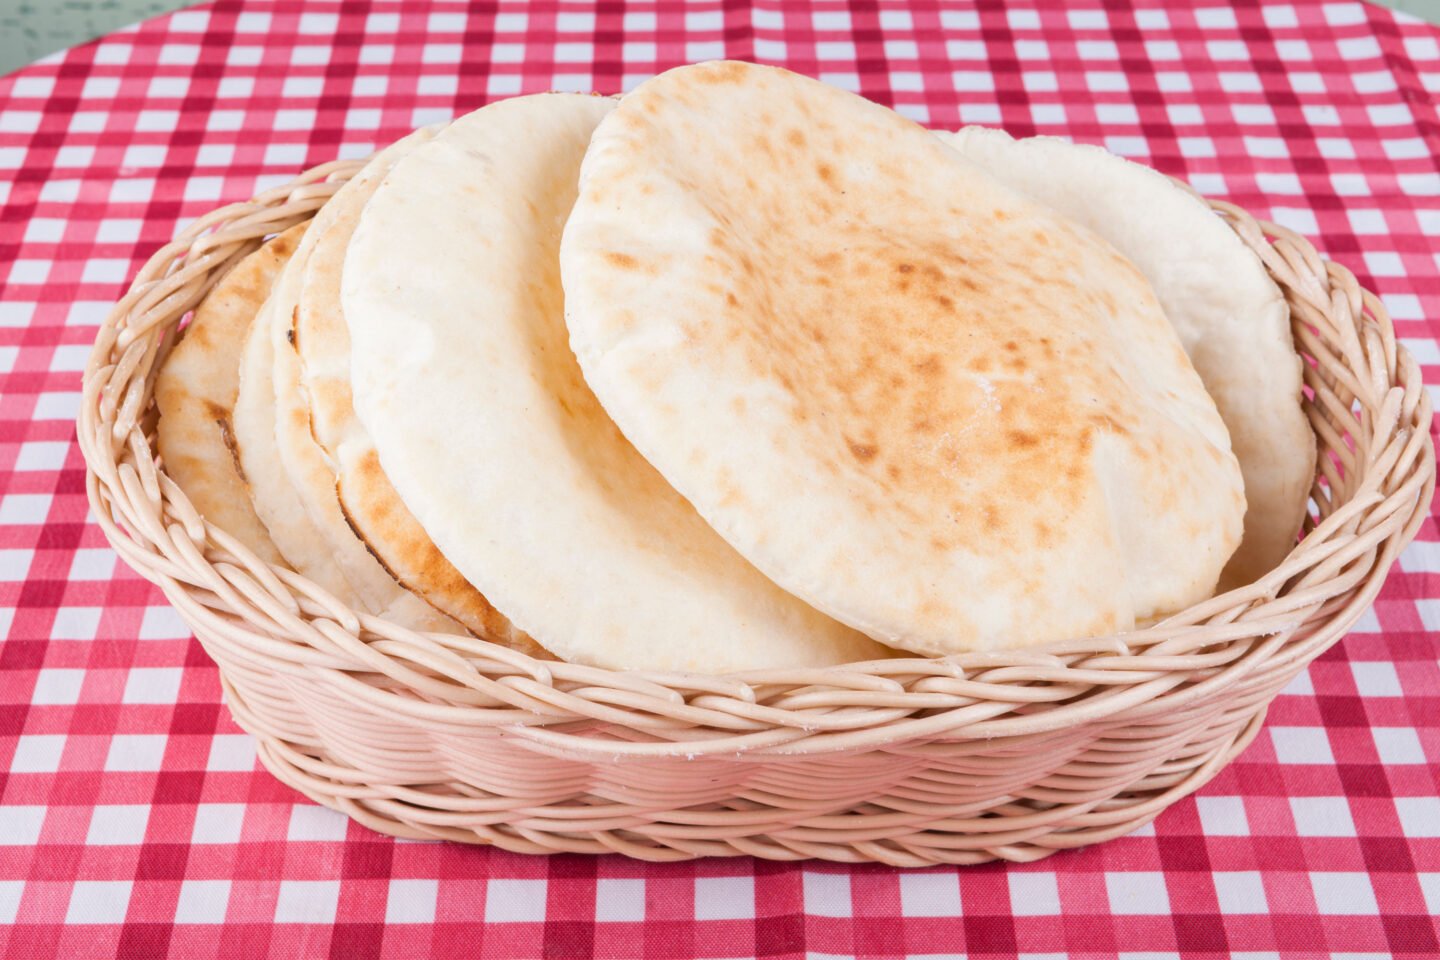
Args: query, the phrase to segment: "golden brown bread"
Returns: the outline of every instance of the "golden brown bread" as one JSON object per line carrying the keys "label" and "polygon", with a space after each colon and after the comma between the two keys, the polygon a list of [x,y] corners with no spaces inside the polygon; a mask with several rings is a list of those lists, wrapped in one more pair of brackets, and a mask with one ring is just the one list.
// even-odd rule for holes
{"label": "golden brown bread", "polygon": [[203,517],[237,538],[267,563],[284,562],[252,505],[234,438],[232,422],[239,381],[240,355],[247,335],[277,276],[294,252],[309,222],[293,227],[268,241],[233,267],[204,299],[156,378],[155,399],[160,414],[156,442],[168,472]]}
{"label": "golden brown bread", "polygon": [[941,137],[995,178],[1094,230],[1132,260],[1152,284],[1158,299],[1225,422],[1243,474],[1247,506],[1243,540],[1221,575],[1220,590],[1250,583],[1279,564],[1295,546],[1305,513],[1316,462],[1316,438],[1302,407],[1302,362],[1292,342],[1288,303],[1256,254],[1203,200],[1156,171],[1094,147],[1042,136],[1016,140],[999,130],[969,127]]}
{"label": "golden brown bread", "polygon": [[1143,275],[1098,236],[1002,186],[920,127],[858,97],[775,68],[733,63],[681,67],[637,87],[602,123],[592,139],[560,253],[571,342],[590,387],[628,438],[739,552],[787,590],[876,639],[922,653],[1011,646],[1128,629],[1140,618],[1177,610],[1209,594],[1239,538],[1245,499],[1225,428]]}

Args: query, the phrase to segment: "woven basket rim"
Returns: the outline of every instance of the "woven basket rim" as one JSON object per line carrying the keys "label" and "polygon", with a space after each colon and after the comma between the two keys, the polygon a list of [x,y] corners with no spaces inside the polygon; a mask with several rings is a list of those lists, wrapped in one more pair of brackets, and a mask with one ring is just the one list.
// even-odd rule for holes
{"label": "woven basket rim", "polygon": [[[365,161],[337,161],[310,169],[289,183],[201,217],[151,257],[100,329],[85,375],[78,429],[92,510],[120,555],[163,590],[189,620],[326,675],[340,695],[359,697],[427,723],[503,725],[554,755],[654,756],[831,752],[936,733],[965,738],[1030,734],[1098,720],[1185,685],[1189,697],[1217,695],[1254,670],[1298,669],[1340,637],[1372,601],[1392,563],[1426,517],[1436,482],[1430,399],[1379,298],[1295,233],[1220,200],[1208,203],[1260,257],[1288,297],[1298,351],[1306,358],[1307,407],[1321,452],[1313,498],[1319,509],[1286,561],[1260,580],[1201,602],[1149,626],[1120,634],[939,658],[907,657],[807,670],[760,670],[719,676],[623,671],[541,660],[474,638],[419,633],[349,609],[302,576],[264,563],[224,531],[204,521],[159,465],[148,432],[153,378],[174,338],[167,335],[227,270],[271,235],[312,216]],[[603,739],[563,728],[579,718],[608,725]],[[615,729],[631,730],[635,741],[615,740]]]}

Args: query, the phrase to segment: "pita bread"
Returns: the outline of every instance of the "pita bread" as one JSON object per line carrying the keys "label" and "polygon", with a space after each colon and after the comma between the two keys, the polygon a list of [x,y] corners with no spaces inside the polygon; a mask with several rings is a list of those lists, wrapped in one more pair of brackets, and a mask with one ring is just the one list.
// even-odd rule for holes
{"label": "pita bread", "polygon": [[551,651],[567,660],[613,668],[720,672],[763,667],[809,667],[884,656],[886,651],[779,590],[727,546],[620,435],[588,390],[567,346],[557,254],[561,228],[574,198],[580,161],[593,128],[615,103],[606,98],[550,93],[501,101],[460,119],[397,163],[365,206],[345,259],[341,302],[350,333],[354,406],[402,500],[443,553],[500,611]]}
{"label": "pita bread", "polygon": [[232,421],[238,388],[240,357],[250,326],[282,268],[294,252],[307,224],[300,224],[271,239],[234,266],[204,299],[156,378],[155,398],[159,414],[156,443],[167,471],[203,517],[235,537],[267,563],[284,562],[251,504],[245,477],[234,448]]}
{"label": "pita bread", "polygon": [[275,412],[273,378],[273,353],[270,334],[272,301],[267,300],[253,323],[242,352],[237,399],[233,418],[235,448],[248,483],[253,507],[288,565],[345,602],[353,604],[355,595],[333,559],[330,550],[304,510],[281,465],[275,442]]}
{"label": "pita bread", "polygon": [[[348,605],[378,615],[415,630],[464,634],[464,628],[433,610],[391,580],[365,583],[364,590],[356,588],[337,559],[337,551],[312,519],[284,467],[277,442],[273,334],[276,299],[274,289],[252,324],[241,356],[238,387],[233,420],[235,450],[247,481],[251,505],[286,563]],[[308,251],[304,240],[290,259],[291,264]],[[284,282],[288,270],[281,270],[276,285]]]}
{"label": "pita bread", "polygon": [[527,642],[444,557],[400,500],[382,469],[372,441],[354,414],[349,377],[350,340],[339,299],[341,273],[345,252],[363,207],[396,160],[434,136],[435,130],[426,128],[408,136],[381,153],[329,201],[316,223],[320,233],[305,264],[291,339],[300,360],[301,401],[308,407],[311,433],[334,477],[334,490],[349,527],[392,577],[480,636],[519,645],[535,654],[541,651]]}
{"label": "pita bread", "polygon": [[861,98],[780,69],[722,61],[672,70],[635,88],[596,129],[582,169],[580,195],[565,229],[561,258],[571,342],[587,381],[625,435],[731,544],[782,587],[879,640],[927,654],[1014,646],[1129,629],[1140,618],[1180,609],[1208,595],[1240,538],[1244,504],[1241,476],[1223,424],[1142,275],[1099,237],[990,179],[921,127]]}
{"label": "pita bread", "polygon": [[299,361],[290,339],[291,323],[306,262],[316,242],[330,226],[317,220],[300,249],[277,281],[268,314],[272,356],[272,389],[275,408],[275,437],[280,463],[307,516],[321,534],[334,560],[364,608],[377,613],[397,595],[399,586],[351,531],[334,493],[335,477],[310,434],[309,413],[299,386]]}
{"label": "pita bread", "polygon": [[1315,472],[1316,439],[1301,406],[1302,364],[1291,339],[1288,305],[1256,254],[1197,197],[1156,171],[1094,147],[1042,136],[1016,140],[1000,130],[968,127],[948,137],[953,146],[990,175],[1096,232],[1136,265],[1147,278],[1227,426],[1243,475],[1248,506],[1243,540],[1220,577],[1221,590],[1251,582],[1278,565],[1296,544]]}

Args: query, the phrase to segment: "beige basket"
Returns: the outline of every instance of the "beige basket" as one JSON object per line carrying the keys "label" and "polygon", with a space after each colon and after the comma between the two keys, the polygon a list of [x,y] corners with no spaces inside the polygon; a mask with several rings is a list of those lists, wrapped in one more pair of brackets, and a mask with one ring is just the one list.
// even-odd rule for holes
{"label": "beige basket", "polygon": [[161,587],[217,663],[235,720],[256,736],[262,761],[281,781],[385,834],[489,843],[520,852],[611,852],[654,860],[737,854],[917,865],[1032,859],[1128,833],[1209,780],[1255,736],[1274,693],[1357,621],[1426,514],[1435,482],[1430,403],[1414,360],[1399,345],[1381,302],[1295,234],[1218,201],[1212,205],[1263,260],[1289,298],[1311,398],[1305,405],[1322,453],[1307,535],[1282,566],[1250,587],[1221,595],[1143,631],[1022,651],[713,677],[626,673],[535,659],[473,638],[418,634],[346,608],[301,576],[265,565],[225,532],[205,523],[154,459],[151,388],[174,329],[221,275],[267,236],[311,216],[360,164],[319,166],[289,185],[211,213],[154,256],[104,323],[85,374],[79,428],[90,504],[113,546],[138,572]]}

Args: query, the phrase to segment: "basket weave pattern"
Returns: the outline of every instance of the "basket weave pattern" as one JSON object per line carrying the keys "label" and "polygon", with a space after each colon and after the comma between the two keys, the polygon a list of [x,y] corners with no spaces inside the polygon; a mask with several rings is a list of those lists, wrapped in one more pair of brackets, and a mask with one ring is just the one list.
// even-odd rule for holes
{"label": "basket weave pattern", "polygon": [[490,843],[520,852],[618,852],[655,861],[725,854],[883,862],[901,866],[1032,859],[1131,832],[1210,779],[1256,735],[1275,692],[1354,624],[1425,517],[1436,482],[1430,400],[1379,299],[1296,234],[1220,202],[1211,205],[1261,257],[1290,302],[1297,349],[1306,357],[1307,411],[1322,451],[1306,535],[1282,566],[1248,587],[1215,597],[1145,630],[1018,651],[710,677],[615,672],[531,657],[469,637],[418,634],[346,607],[300,575],[264,564],[226,532],[206,523],[154,459],[152,385],[177,325],[224,273],[268,236],[310,217],[361,164],[324,164],[282,187],[203,217],[151,258],[102,326],[87,368],[78,427],[93,512],[120,556],[163,590],[219,666],[225,697],[238,723],[257,737],[261,760],[281,781],[385,834]]}

